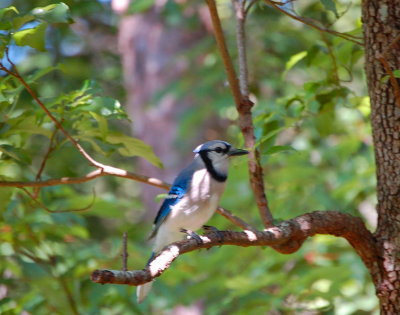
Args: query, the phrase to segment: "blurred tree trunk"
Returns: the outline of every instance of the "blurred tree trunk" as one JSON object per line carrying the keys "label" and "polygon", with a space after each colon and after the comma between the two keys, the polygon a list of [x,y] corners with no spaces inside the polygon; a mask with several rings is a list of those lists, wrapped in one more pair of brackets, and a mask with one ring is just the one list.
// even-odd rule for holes
{"label": "blurred tree trunk", "polygon": [[[376,161],[377,170],[378,226],[375,236],[380,250],[381,268],[381,278],[380,283],[376,283],[377,294],[380,301],[382,314],[400,314],[400,99],[399,80],[393,76],[393,71],[400,68],[400,0],[364,0],[362,13],[364,26],[366,60],[365,64],[372,111],[371,117]],[[382,77],[390,75],[389,81],[382,81]]]}
{"label": "blurred tree trunk", "polygon": [[[119,26],[119,49],[122,61],[125,88],[127,95],[126,107],[132,122],[132,130],[135,135],[153,147],[156,153],[162,160],[164,164],[163,171],[140,159],[138,167],[141,173],[151,177],[153,176],[171,182],[178,171],[185,164],[182,160],[182,152],[178,149],[186,146],[188,142],[176,143],[179,118],[183,111],[191,105],[190,93],[183,99],[177,99],[172,92],[161,92],[180,77],[193,66],[183,53],[190,48],[205,36],[207,32],[199,26],[196,30],[185,28],[180,25],[172,26],[166,20],[166,16],[163,12],[165,3],[161,1],[156,1],[155,5],[145,12],[131,15],[122,14]],[[158,208],[153,198],[161,192],[157,188],[146,186],[141,193],[142,200],[148,211],[145,216],[150,219],[154,217]],[[125,12],[130,0],[125,0],[125,7],[117,7],[122,1],[114,1],[113,8],[119,13]],[[157,95],[162,96],[156,100]],[[192,145],[193,140],[188,144]]]}

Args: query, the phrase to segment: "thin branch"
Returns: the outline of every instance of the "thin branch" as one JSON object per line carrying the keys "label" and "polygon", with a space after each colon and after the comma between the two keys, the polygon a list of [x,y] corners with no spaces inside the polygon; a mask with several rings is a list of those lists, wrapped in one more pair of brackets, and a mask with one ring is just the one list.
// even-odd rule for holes
{"label": "thin branch", "polygon": [[145,269],[125,272],[116,270],[95,270],[90,277],[93,282],[100,283],[126,284],[137,286],[153,280],[164,272],[179,255],[202,248],[207,248],[224,245],[232,245],[245,247],[252,246],[270,246],[282,253],[291,253],[299,249],[306,239],[316,234],[326,234],[345,238],[356,251],[361,258],[373,277],[379,278],[377,249],[373,235],[365,226],[361,219],[344,213],[333,211],[318,211],[302,215],[296,218],[283,222],[276,226],[260,231],[245,231],[241,232],[219,231],[218,235],[211,232],[201,236],[201,243],[194,239],[176,242],[164,248],[150,263]]}
{"label": "thin branch", "polygon": [[[249,166],[250,182],[260,214],[260,216],[265,227],[273,226],[273,218],[269,208],[267,199],[265,193],[263,175],[263,171],[260,162],[260,156],[259,151],[255,147],[254,126],[253,126],[251,110],[253,103],[249,100],[248,95],[242,95],[238,79],[230,56],[227,47],[216,5],[214,0],[206,0],[209,10],[213,26],[215,38],[224,64],[230,86],[239,115],[239,125],[245,140],[246,147],[251,149],[249,156]],[[243,58],[246,54],[242,54],[241,62],[242,64],[242,70],[247,68],[246,62]],[[244,3],[240,7],[244,18]],[[243,85],[247,87],[247,78]],[[240,41],[244,46],[244,38]],[[243,78],[248,76],[243,74]]]}
{"label": "thin branch", "polygon": [[269,0],[264,0],[265,3],[270,5],[275,9],[288,16],[295,20],[300,22],[313,28],[321,32],[324,32],[329,33],[336,36],[352,42],[361,46],[364,46],[363,42],[358,41],[360,38],[356,36],[349,34],[339,32],[323,27],[316,25],[313,20],[309,19],[306,19],[299,16],[291,13],[279,7],[276,3],[276,2]]}

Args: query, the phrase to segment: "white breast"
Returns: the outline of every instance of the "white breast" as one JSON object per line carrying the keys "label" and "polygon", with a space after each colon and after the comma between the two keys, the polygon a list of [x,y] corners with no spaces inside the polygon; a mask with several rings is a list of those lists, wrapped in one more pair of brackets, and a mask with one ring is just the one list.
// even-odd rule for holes
{"label": "white breast", "polygon": [[155,251],[161,250],[163,247],[172,242],[182,239],[183,235],[180,231],[182,228],[195,231],[202,227],[212,216],[218,206],[219,201],[225,187],[225,183],[214,181],[206,169],[200,169],[195,172],[189,190],[184,198],[175,205],[164,223],[160,227],[157,233],[155,244]]}

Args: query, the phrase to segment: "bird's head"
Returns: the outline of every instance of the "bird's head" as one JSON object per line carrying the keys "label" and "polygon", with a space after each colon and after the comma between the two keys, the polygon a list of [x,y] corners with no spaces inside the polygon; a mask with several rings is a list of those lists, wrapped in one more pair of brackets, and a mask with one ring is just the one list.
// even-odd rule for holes
{"label": "bird's head", "polygon": [[209,171],[214,170],[218,173],[226,175],[227,171],[228,163],[230,157],[244,155],[249,153],[247,150],[237,149],[227,142],[219,140],[213,140],[200,145],[193,151],[195,153],[201,157],[206,166]]}

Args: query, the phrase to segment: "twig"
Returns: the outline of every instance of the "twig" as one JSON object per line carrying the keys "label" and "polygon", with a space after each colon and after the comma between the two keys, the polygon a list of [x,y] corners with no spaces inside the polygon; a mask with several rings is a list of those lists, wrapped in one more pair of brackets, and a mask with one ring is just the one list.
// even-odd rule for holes
{"label": "twig", "polygon": [[127,232],[125,232],[123,233],[122,250],[121,256],[122,258],[122,271],[126,271],[125,272],[128,270],[127,267],[127,262],[129,254],[128,255],[127,248]]}
{"label": "twig", "polygon": [[291,13],[281,8],[273,1],[268,0],[264,0],[265,3],[270,5],[275,9],[288,16],[295,20],[296,20],[317,30],[321,32],[325,32],[355,43],[361,46],[365,46],[362,42],[358,41],[359,37],[339,32],[326,28],[317,25],[310,21],[310,19],[306,19],[299,16]]}
{"label": "twig", "polygon": [[374,238],[371,232],[367,230],[361,219],[344,213],[333,211],[317,211],[302,215],[296,218],[283,222],[276,226],[260,231],[246,231],[242,232],[220,231],[217,235],[211,232],[199,237],[203,242],[193,239],[173,243],[162,250],[145,269],[125,272],[117,270],[95,270],[91,276],[93,282],[104,284],[109,283],[117,284],[140,285],[146,283],[161,275],[179,255],[202,248],[225,245],[246,246],[271,246],[283,253],[291,253],[299,249],[303,242],[309,237],[319,234],[326,234],[345,238],[360,256],[366,266],[374,277],[379,278],[377,249]]}

